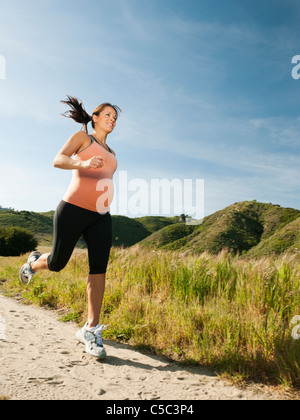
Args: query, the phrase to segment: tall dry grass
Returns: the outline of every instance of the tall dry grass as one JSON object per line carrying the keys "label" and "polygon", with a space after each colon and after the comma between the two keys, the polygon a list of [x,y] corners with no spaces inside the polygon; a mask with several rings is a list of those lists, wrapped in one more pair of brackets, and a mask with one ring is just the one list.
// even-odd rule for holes
{"label": "tall dry grass", "polygon": [[[293,387],[300,387],[300,341],[292,338],[292,330],[295,326],[291,324],[293,317],[300,314],[300,266],[296,256],[269,257],[258,260],[245,261],[224,252],[215,257],[204,252],[201,256],[185,255],[179,252],[151,251],[136,246],[130,249],[113,248],[107,276],[107,283],[101,322],[110,325],[106,338],[123,340],[145,349],[149,349],[177,360],[209,366],[219,372],[245,379],[257,379]],[[86,278],[88,271],[86,254],[75,254],[67,266],[60,274],[45,272],[39,273],[27,289],[18,283],[18,271],[25,258],[0,258],[0,290],[11,295],[20,294],[27,301],[56,308],[64,308],[66,314],[63,319],[82,323],[86,321],[87,308],[86,291]]]}

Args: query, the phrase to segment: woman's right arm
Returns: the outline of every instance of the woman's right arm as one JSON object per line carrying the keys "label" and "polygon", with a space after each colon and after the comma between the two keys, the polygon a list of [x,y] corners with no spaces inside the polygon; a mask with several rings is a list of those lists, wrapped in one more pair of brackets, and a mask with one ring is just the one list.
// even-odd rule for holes
{"label": "woman's right arm", "polygon": [[58,153],[54,159],[53,164],[55,168],[70,170],[77,169],[95,169],[103,167],[103,162],[105,158],[101,156],[96,156],[86,161],[81,161],[73,159],[70,157],[79,151],[86,141],[86,134],[83,132],[80,132],[73,134]]}

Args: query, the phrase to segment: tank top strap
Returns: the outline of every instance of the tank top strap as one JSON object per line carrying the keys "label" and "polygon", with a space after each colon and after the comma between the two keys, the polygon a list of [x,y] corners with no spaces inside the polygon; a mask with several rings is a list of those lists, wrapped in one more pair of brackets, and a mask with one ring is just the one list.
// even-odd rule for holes
{"label": "tank top strap", "polygon": [[[101,145],[100,144],[97,140],[96,138],[95,138],[91,135],[88,136],[91,138],[92,142],[94,141],[98,144],[105,149],[105,147]],[[108,151],[112,154],[113,154],[112,149],[107,145],[105,146],[107,146],[109,150]]]}

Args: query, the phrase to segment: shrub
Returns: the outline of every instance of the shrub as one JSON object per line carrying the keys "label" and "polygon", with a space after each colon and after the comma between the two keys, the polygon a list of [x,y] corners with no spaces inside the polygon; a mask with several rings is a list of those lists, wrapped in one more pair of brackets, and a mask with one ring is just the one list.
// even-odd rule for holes
{"label": "shrub", "polygon": [[35,238],[32,232],[22,228],[18,227],[10,227],[6,228],[0,228],[0,256],[19,256],[26,253],[36,249],[38,242]]}

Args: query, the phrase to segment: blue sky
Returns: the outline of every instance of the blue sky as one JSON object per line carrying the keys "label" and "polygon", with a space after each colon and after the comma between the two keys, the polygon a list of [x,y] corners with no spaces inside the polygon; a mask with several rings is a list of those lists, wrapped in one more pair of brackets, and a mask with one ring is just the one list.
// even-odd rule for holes
{"label": "blue sky", "polygon": [[52,168],[53,157],[71,134],[80,129],[79,125],[59,115],[66,110],[59,101],[69,94],[80,97],[89,113],[102,102],[109,101],[121,107],[123,111],[115,130],[107,142],[117,152],[119,171],[127,171],[129,179],[141,178],[149,182],[153,178],[205,179],[205,216],[237,201],[256,200],[299,209],[300,176],[299,172],[300,94],[300,81],[292,78],[292,57],[300,53],[300,6],[297,0],[84,0],[0,1],[0,54],[6,61],[6,79],[0,79],[0,137],[1,155],[0,178],[0,204],[5,207],[38,211],[55,209],[69,184],[71,173]]}

